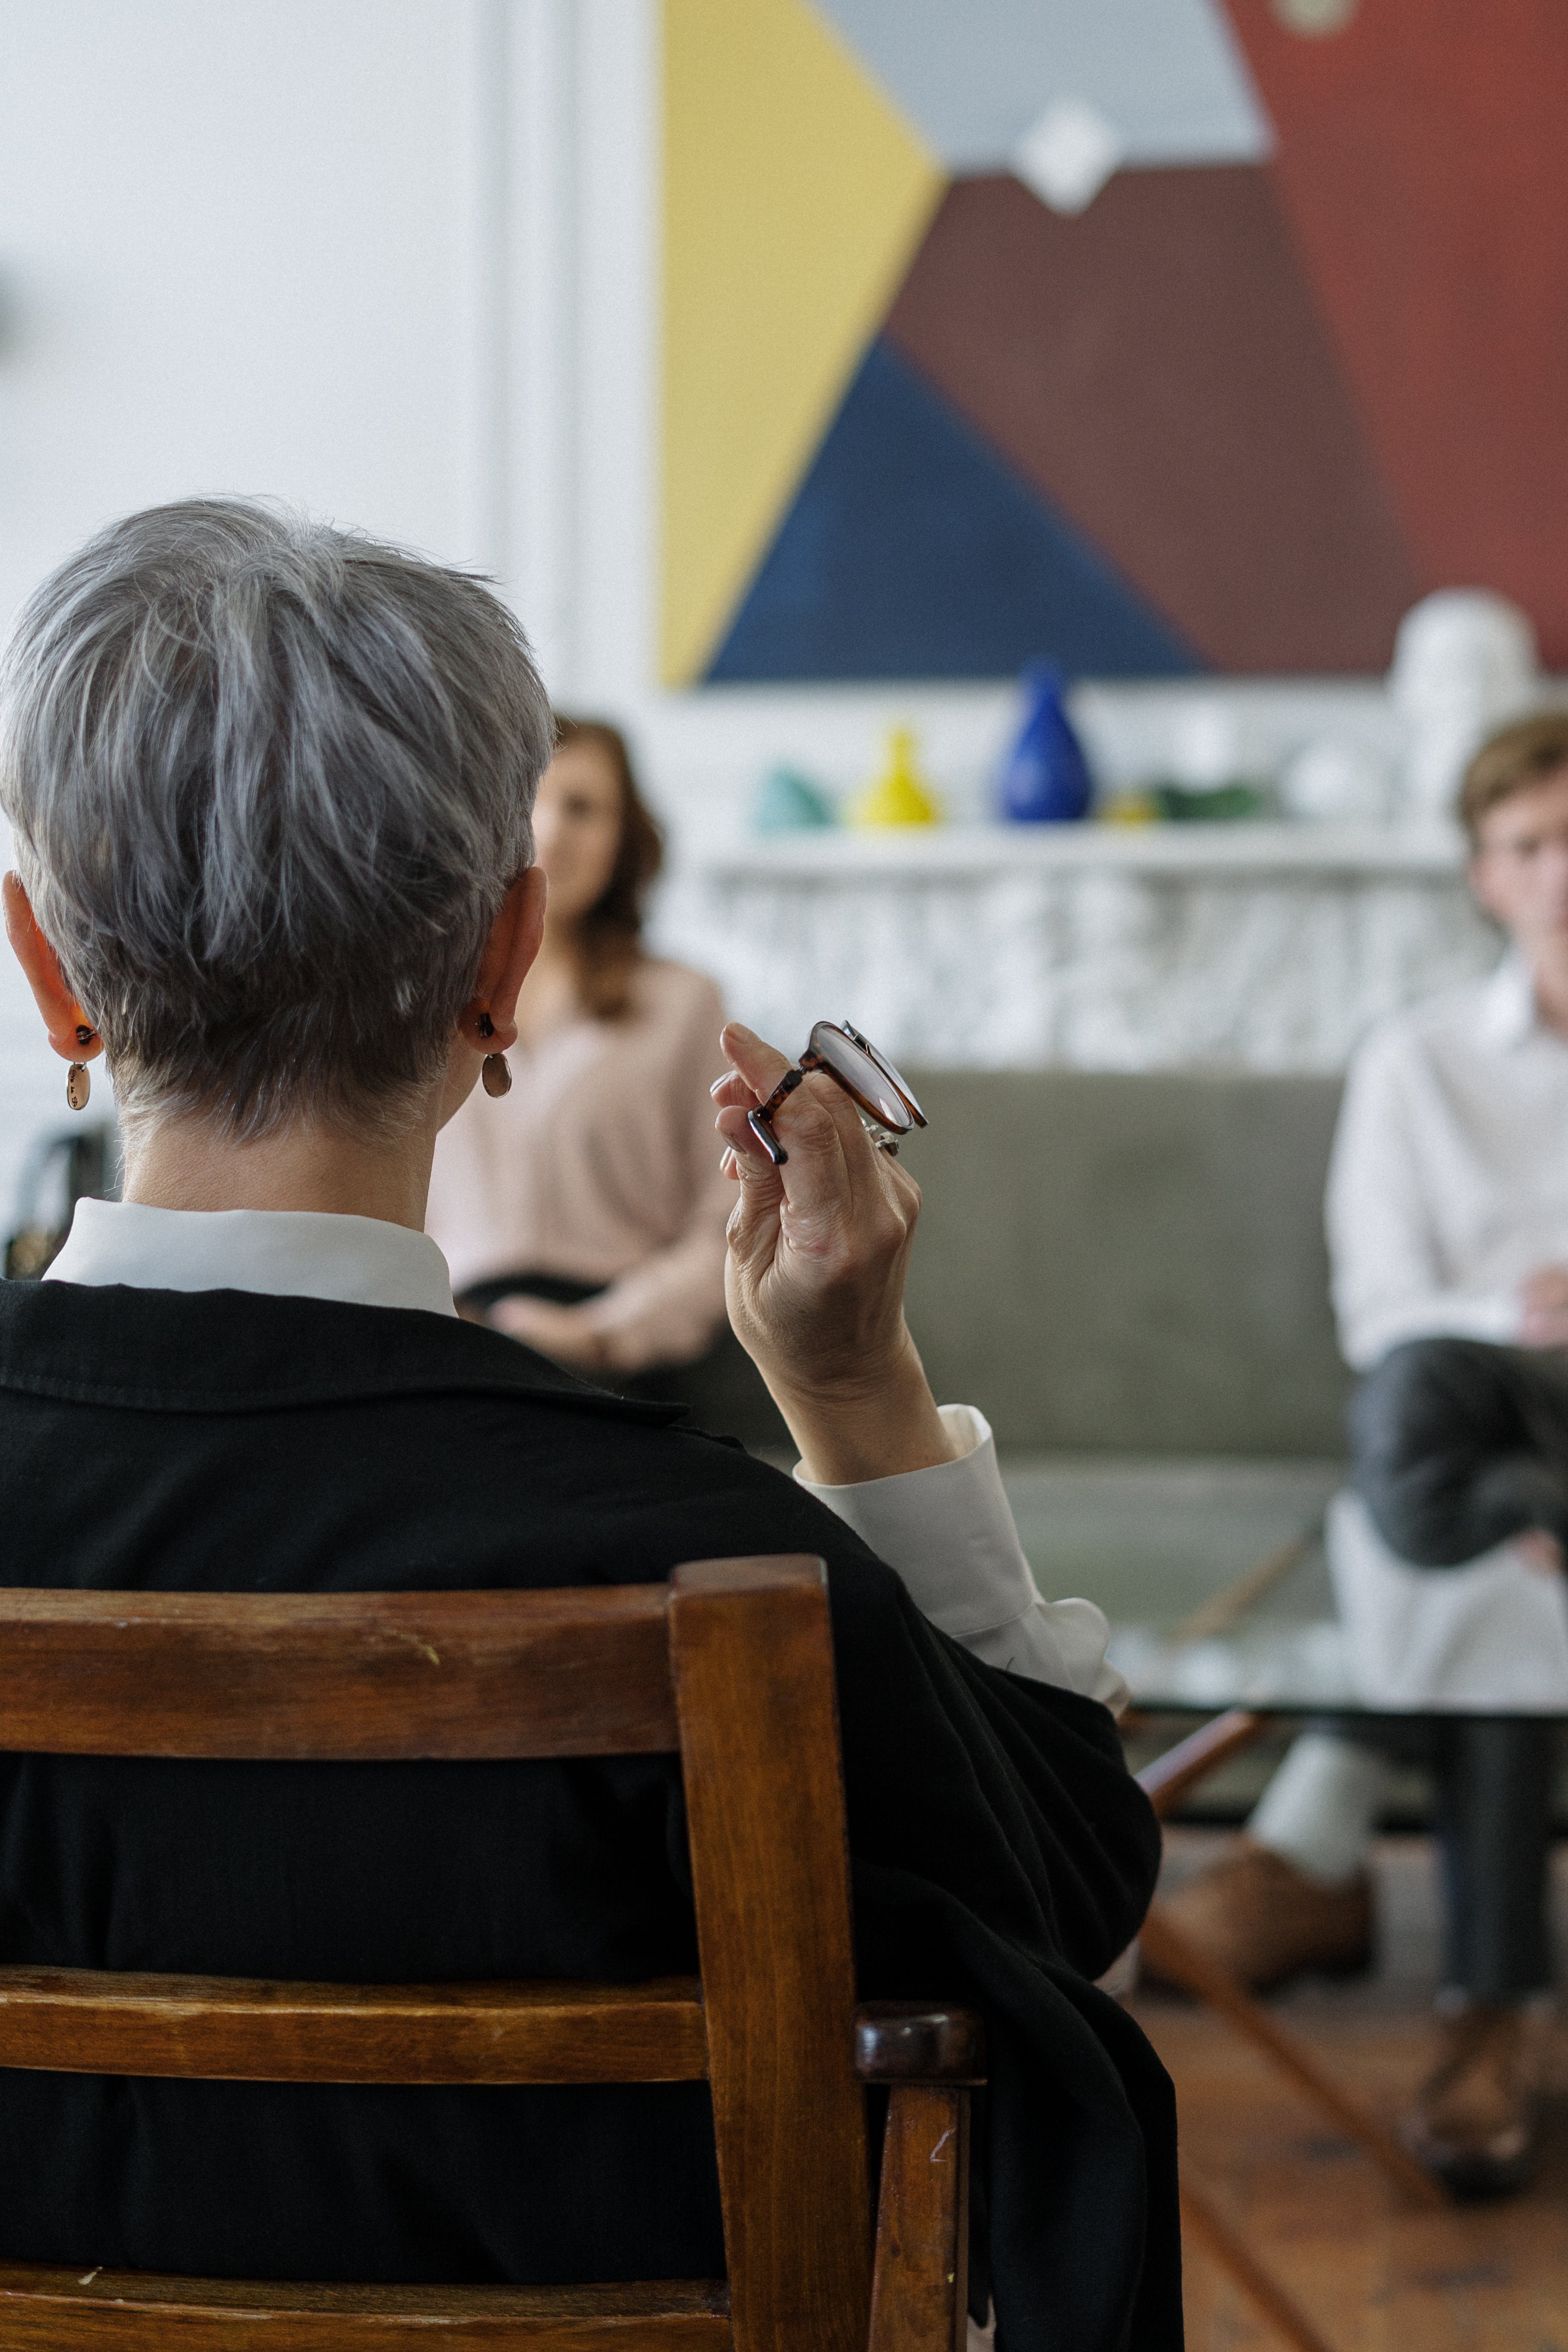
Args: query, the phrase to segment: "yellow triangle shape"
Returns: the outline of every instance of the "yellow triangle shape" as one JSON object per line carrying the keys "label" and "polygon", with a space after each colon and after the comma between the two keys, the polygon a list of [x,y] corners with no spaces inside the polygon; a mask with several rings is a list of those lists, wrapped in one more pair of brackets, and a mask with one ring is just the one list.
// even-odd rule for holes
{"label": "yellow triangle shape", "polygon": [[807,0],[665,0],[665,310],[663,435],[662,667],[668,684],[689,684],[704,671],[910,261],[945,184],[935,157]]}

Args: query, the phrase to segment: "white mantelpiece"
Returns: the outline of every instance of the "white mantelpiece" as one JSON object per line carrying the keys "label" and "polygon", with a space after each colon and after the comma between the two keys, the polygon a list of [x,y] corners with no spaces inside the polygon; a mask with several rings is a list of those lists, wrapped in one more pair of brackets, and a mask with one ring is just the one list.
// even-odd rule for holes
{"label": "white mantelpiece", "polygon": [[1343,873],[1458,877],[1464,866],[1463,838],[1456,826],[1331,825],[1242,821],[1225,823],[922,825],[858,829],[823,827],[736,840],[694,855],[692,866],[709,877],[949,876],[1035,868],[1041,871],[1099,869],[1184,874],[1223,873],[1244,875]]}
{"label": "white mantelpiece", "polygon": [[1452,830],[1257,824],[1225,826],[958,827],[883,834],[805,833],[689,855],[661,908],[660,942],[717,973],[736,1013],[786,1046],[799,1047],[814,1018],[848,1015],[894,1055],[914,1064],[1145,1069],[1220,1065],[1275,1070],[1336,1070],[1373,1020],[1430,991],[1489,968],[1499,944],[1465,892],[1461,841]]}

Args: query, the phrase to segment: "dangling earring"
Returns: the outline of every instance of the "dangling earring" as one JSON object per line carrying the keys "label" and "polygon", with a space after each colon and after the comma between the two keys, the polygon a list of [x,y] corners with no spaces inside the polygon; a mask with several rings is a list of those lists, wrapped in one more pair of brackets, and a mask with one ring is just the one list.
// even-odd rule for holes
{"label": "dangling earring", "polygon": [[[498,1052],[488,1055],[483,1063],[481,1075],[484,1090],[491,1098],[500,1098],[510,1091],[512,1082],[510,1070],[503,1054]],[[494,1035],[496,1027],[487,1007],[479,1014],[476,1024],[481,1037],[487,1039]]]}
{"label": "dangling earring", "polygon": [[[87,1065],[74,1061],[68,1066],[66,1088],[68,1105],[72,1110],[79,1112],[87,1107],[90,1093],[90,1077]],[[86,1047],[98,1034],[93,1028],[84,1024],[79,1024],[76,1030],[76,1038],[79,1045]]]}

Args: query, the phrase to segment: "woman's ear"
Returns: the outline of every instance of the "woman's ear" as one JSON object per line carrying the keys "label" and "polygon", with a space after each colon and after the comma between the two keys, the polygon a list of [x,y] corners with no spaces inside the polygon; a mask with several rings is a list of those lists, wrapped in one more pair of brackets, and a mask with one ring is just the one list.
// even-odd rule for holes
{"label": "woman's ear", "polygon": [[542,937],[547,886],[542,869],[536,866],[526,870],[508,889],[485,947],[473,995],[460,1017],[459,1028],[465,1041],[482,1053],[503,1052],[517,1042],[516,1006],[521,988],[537,955]]}
{"label": "woman's ear", "polygon": [[50,1045],[63,1058],[72,1062],[87,1062],[102,1053],[102,1040],[65,979],[58,956],[40,928],[18,875],[7,871],[2,883],[5,934],[24,973],[45,1025]]}

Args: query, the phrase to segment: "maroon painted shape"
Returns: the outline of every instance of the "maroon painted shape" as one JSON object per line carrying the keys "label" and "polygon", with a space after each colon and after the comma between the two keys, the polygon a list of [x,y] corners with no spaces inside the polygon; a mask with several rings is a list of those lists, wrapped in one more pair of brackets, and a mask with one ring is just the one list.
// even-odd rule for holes
{"label": "maroon painted shape", "polygon": [[1481,583],[1514,596],[1534,617],[1549,665],[1568,666],[1568,6],[1555,0],[1366,0],[1343,33],[1314,40],[1289,34],[1261,0],[1232,0],[1231,13],[1279,139],[1278,177],[1295,236],[1427,586]]}
{"label": "maroon painted shape", "polygon": [[1023,475],[1064,512],[1216,668],[1258,673],[1370,671],[1387,666],[1396,623],[1420,587],[1301,271],[1268,168],[1247,165],[1123,171],[1079,217],[1058,217],[1010,176],[961,180],[949,192],[894,305],[886,331],[895,343]]}

